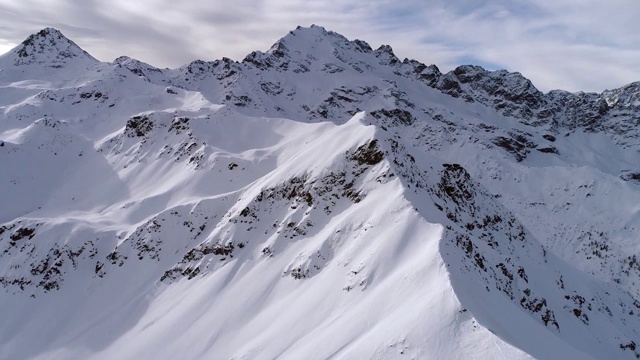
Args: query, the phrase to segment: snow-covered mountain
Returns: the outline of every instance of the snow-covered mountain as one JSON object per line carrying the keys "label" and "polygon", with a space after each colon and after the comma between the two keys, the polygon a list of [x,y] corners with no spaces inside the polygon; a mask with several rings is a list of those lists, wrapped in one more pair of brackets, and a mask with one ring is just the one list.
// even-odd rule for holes
{"label": "snow-covered mountain", "polygon": [[375,49],[362,40],[351,40],[318,26],[294,29],[265,52],[254,51],[243,60],[196,61],[176,69],[161,69],[124,56],[108,63],[98,61],[54,28],[43,29],[0,58],[0,262],[0,358],[5,359],[526,359],[640,359],[640,160],[640,83],[596,93],[542,92],[520,74],[466,65],[444,74],[435,66],[396,57],[388,44]]}

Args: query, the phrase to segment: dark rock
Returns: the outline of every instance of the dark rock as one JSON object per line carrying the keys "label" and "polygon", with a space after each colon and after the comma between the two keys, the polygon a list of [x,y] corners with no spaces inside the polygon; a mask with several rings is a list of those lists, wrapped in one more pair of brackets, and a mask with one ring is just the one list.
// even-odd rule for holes
{"label": "dark rock", "polygon": [[548,147],[544,148],[539,148],[535,150],[539,150],[537,151],[544,153],[548,153],[559,154],[558,150],[554,147]]}

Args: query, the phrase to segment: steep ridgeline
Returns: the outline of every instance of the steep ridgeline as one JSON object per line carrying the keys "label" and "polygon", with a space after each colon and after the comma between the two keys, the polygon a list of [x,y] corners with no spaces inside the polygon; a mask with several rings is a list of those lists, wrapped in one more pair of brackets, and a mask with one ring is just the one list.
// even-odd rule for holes
{"label": "steep ridgeline", "polygon": [[98,62],[55,29],[46,28],[0,58],[0,201],[0,313],[0,358],[22,359],[199,358],[252,359],[403,358],[591,358],[640,359],[640,250],[637,243],[640,226],[639,84],[599,93],[540,92],[522,74],[463,65],[444,75],[436,66],[396,57],[386,44],[375,50],[362,40],[351,40],[318,26],[295,29],[265,52],[254,51],[243,60],[196,61],[177,69],[163,69],[123,56],[110,63]]}
{"label": "steep ridgeline", "polygon": [[[639,147],[638,135],[634,128],[637,124],[636,114],[639,90],[637,83],[600,94],[557,91],[544,94],[520,74],[504,71],[488,71],[478,66],[464,65],[444,74],[434,65],[427,66],[415,60],[399,60],[387,44],[374,50],[366,42],[359,40],[350,41],[343,36],[318,26],[310,28],[298,28],[277,42],[265,53],[257,51],[250,54],[240,63],[225,58],[212,62],[195,61],[184,67],[166,72],[176,85],[201,91],[211,100],[217,103],[232,104],[245,113],[317,120],[345,120],[358,111],[397,108],[408,111],[419,117],[425,117],[425,110],[420,105],[426,86],[469,103],[478,103],[494,109],[502,115],[516,118],[519,122],[549,131],[555,135],[578,129],[592,133],[604,132],[612,135],[620,145]],[[514,147],[527,146],[516,137]]]}

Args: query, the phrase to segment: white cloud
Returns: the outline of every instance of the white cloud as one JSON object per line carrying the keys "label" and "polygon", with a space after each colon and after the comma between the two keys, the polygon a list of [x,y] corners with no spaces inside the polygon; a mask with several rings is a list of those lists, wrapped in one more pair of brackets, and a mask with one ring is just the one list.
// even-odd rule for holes
{"label": "white cloud", "polygon": [[463,63],[472,62],[521,72],[543,90],[558,88],[572,90],[600,91],[640,79],[640,40],[636,35],[640,29],[640,23],[635,18],[640,9],[640,2],[629,0],[613,0],[605,2],[589,0],[524,0],[516,2],[504,0],[485,1],[409,0],[401,2],[386,0],[355,1],[349,2],[334,0],[239,0],[229,1],[117,0],[110,1],[94,0],[0,0],[0,12],[4,15],[0,30],[0,51],[6,51],[8,44],[17,44],[30,34],[46,26],[56,27],[99,59],[109,61],[120,55],[128,55],[158,66],[175,67],[196,59],[212,60],[225,56],[239,60],[252,50],[263,50],[298,25],[318,24],[352,38],[364,39],[375,47],[383,43],[392,45],[398,56],[414,58],[426,63],[434,63],[445,71]]}

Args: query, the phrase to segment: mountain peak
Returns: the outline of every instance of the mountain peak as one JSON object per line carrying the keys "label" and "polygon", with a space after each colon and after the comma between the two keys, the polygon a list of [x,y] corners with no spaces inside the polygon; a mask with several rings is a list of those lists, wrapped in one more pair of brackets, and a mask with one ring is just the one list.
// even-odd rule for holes
{"label": "mountain peak", "polygon": [[377,49],[376,49],[374,53],[377,58],[380,59],[381,63],[388,65],[394,65],[400,62],[400,61],[394,53],[390,45],[382,45]]}
{"label": "mountain peak", "polygon": [[332,31],[328,31],[325,27],[314,24],[309,25],[311,26],[305,27],[301,26],[297,26],[295,30],[291,31],[290,34],[303,33],[311,33],[315,35],[328,35],[329,33],[333,33]]}
{"label": "mountain peak", "polygon": [[72,59],[82,59],[97,62],[97,60],[64,35],[58,29],[47,27],[38,32],[29,36],[20,44],[3,57],[7,56],[13,59],[15,66],[38,64],[56,68],[62,67]]}
{"label": "mountain peak", "polygon": [[308,27],[299,26],[280,39],[265,53],[254,51],[245,58],[243,62],[252,64],[261,69],[273,67],[289,68],[285,65],[279,66],[289,61],[298,59],[304,63],[301,69],[296,70],[305,72],[311,61],[319,61],[324,64],[346,62],[351,58],[358,57],[357,53],[372,53],[373,51],[369,44],[361,40],[350,40],[338,33],[330,31],[319,25],[312,24]]}
{"label": "mountain peak", "polygon": [[[330,43],[334,44],[334,46],[344,47],[346,45],[351,45],[355,42],[349,40],[344,36],[333,31],[327,30],[322,26],[313,24],[308,27],[297,26],[295,30],[289,32],[286,36],[279,40],[276,44],[283,42],[288,44],[290,43],[308,40],[313,40],[313,42],[319,43],[326,40]],[[360,40],[356,40],[357,43],[366,43]]]}

